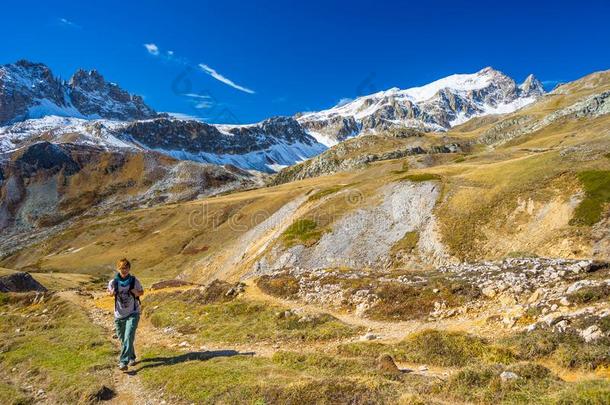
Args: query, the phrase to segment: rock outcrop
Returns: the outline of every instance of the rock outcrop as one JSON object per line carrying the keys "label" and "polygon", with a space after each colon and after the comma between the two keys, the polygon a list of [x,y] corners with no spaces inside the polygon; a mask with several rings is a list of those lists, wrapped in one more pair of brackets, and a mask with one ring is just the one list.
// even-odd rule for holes
{"label": "rock outcrop", "polygon": [[151,108],[146,105],[141,97],[128,93],[115,84],[107,82],[96,70],[87,72],[80,70],[76,72],[68,82],[56,78],[48,67],[43,64],[21,60],[15,63],[0,66],[0,126],[31,118],[39,118],[50,115],[87,118],[102,118],[124,120],[145,119],[155,117],[159,115]]}
{"label": "rock outcrop", "polygon": [[0,277],[0,292],[28,292],[32,291],[43,292],[47,291],[47,288],[45,287],[32,277],[29,273],[25,272],[17,272],[12,274]]}
{"label": "rock outcrop", "polygon": [[490,114],[509,113],[534,101],[545,93],[541,83],[531,74],[522,84],[517,85],[515,81],[501,72],[489,67],[473,74],[454,75],[441,79],[424,86],[403,90],[395,88],[360,97],[348,103],[340,105],[324,111],[300,114],[298,121],[315,135],[336,142],[360,133],[377,132],[398,127],[415,128],[424,131],[444,131],[473,117]]}

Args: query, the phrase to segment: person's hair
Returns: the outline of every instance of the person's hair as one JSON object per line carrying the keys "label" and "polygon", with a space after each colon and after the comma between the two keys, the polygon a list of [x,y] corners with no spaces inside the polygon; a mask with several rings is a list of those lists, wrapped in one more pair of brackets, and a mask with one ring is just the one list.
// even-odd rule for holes
{"label": "person's hair", "polygon": [[131,265],[129,261],[125,258],[121,259],[117,262],[116,267],[118,270],[129,269],[130,269]]}

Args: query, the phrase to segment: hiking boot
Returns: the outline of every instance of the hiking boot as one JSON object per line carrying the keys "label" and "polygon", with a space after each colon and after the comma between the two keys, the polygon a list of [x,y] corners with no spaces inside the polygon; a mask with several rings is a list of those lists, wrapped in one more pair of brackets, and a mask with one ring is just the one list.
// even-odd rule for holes
{"label": "hiking boot", "polygon": [[127,371],[128,369],[128,365],[123,363],[119,363],[119,370],[123,371]]}
{"label": "hiking boot", "polygon": [[136,359],[133,359],[128,362],[128,366],[131,367],[135,366],[137,363]]}

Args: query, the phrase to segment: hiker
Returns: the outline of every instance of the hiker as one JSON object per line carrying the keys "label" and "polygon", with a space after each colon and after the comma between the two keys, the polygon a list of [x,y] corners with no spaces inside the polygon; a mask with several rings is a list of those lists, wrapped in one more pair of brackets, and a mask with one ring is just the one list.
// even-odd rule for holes
{"label": "hiker", "polygon": [[135,335],[140,316],[141,308],[139,297],[143,295],[144,291],[140,282],[136,277],[130,274],[131,266],[130,262],[125,258],[118,261],[116,266],[117,272],[115,276],[108,284],[108,293],[114,296],[115,306],[114,305],[115,326],[116,334],[121,343],[121,350],[119,360],[119,369],[125,371],[131,366],[136,365],[136,356],[134,348]]}

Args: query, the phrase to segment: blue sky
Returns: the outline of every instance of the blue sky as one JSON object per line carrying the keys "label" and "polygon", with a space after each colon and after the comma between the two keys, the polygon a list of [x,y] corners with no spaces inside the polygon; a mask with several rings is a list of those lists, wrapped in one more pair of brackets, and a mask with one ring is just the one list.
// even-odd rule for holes
{"label": "blue sky", "polygon": [[531,72],[551,88],[555,81],[573,80],[591,72],[610,68],[610,4],[601,1],[575,2],[507,2],[501,5],[474,1],[310,1],[306,2],[274,1],[209,1],[192,2],[174,1],[110,1],[95,3],[78,1],[15,2],[4,4],[0,25],[0,63],[10,63],[22,58],[45,63],[59,76],[67,78],[78,68],[97,69],[109,80],[132,92],[140,94],[154,109],[197,116],[211,122],[245,123],[258,121],[273,115],[291,115],[297,112],[327,108],[344,99],[396,86],[404,88],[420,85],[453,73],[470,73],[490,65],[521,81]]}

